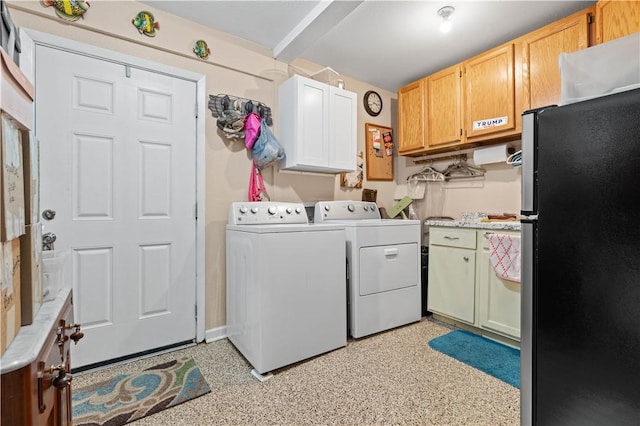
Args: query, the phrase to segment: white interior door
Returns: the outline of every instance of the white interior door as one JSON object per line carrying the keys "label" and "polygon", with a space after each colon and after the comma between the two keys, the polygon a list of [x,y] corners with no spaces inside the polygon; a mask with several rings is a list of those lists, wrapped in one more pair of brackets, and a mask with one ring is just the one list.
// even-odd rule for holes
{"label": "white interior door", "polygon": [[35,58],[36,114],[36,136],[40,141],[41,173],[41,210],[50,209],[56,212],[55,218],[44,222],[44,232],[56,233],[55,250],[69,253],[65,266],[66,281],[73,286],[75,321],[83,325],[84,339],[72,349],[72,367],[77,368],[196,339],[196,271],[196,83],[49,47],[37,45]]}

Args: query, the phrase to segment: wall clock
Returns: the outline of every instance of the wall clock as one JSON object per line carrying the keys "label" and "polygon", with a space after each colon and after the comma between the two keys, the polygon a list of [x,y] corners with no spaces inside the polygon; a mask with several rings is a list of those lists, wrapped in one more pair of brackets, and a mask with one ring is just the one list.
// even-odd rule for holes
{"label": "wall clock", "polygon": [[365,111],[370,115],[375,117],[379,115],[382,109],[382,100],[380,95],[374,91],[370,90],[365,93],[363,100]]}

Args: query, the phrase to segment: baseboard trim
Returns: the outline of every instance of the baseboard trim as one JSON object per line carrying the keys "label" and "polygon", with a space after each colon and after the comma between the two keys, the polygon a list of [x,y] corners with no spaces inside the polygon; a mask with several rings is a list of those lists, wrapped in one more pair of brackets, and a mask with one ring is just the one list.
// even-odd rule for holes
{"label": "baseboard trim", "polygon": [[210,343],[227,337],[228,333],[227,332],[227,327],[225,326],[221,326],[223,327],[219,327],[205,331],[205,341],[206,343]]}

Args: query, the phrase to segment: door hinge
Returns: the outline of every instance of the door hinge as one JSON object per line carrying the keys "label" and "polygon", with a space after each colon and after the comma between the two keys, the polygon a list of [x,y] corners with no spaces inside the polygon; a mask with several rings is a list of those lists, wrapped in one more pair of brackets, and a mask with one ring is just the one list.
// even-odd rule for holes
{"label": "door hinge", "polygon": [[197,201],[194,206],[194,215],[196,221],[198,218],[198,210]]}
{"label": "door hinge", "polygon": [[460,129],[460,136],[464,135],[463,134],[463,131],[461,127]]}
{"label": "door hinge", "polygon": [[196,303],[194,307],[195,314],[195,318],[197,321],[198,316],[198,312],[197,305]]}
{"label": "door hinge", "polygon": [[126,78],[131,78],[131,67],[129,65],[125,65],[125,74]]}
{"label": "door hinge", "polygon": [[592,24],[594,19],[593,15],[592,14],[588,14],[587,17],[587,22],[588,24]]}
{"label": "door hinge", "polygon": [[198,118],[198,105],[196,101],[195,106],[195,118]]}

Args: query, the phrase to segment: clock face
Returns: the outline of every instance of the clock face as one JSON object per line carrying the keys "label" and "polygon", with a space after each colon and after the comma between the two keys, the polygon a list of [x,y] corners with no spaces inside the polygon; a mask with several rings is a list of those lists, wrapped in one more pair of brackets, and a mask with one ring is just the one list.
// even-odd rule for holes
{"label": "clock face", "polygon": [[376,116],[379,115],[382,109],[382,100],[379,94],[374,91],[369,91],[365,93],[364,100],[364,106],[367,113],[372,116]]}

